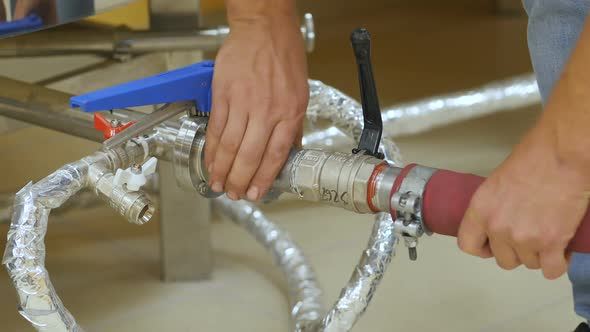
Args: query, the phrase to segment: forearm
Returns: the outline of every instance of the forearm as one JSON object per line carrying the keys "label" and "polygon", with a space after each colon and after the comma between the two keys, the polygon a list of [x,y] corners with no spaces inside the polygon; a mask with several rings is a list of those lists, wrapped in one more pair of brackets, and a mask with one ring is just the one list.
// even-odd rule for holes
{"label": "forearm", "polygon": [[559,161],[586,172],[590,166],[590,60],[590,21],[584,27],[577,44],[564,70],[549,99],[544,113],[538,126],[544,129],[553,144]]}
{"label": "forearm", "polygon": [[286,17],[290,17],[295,18],[297,15],[296,4],[296,0],[226,0],[227,14],[230,27],[235,24],[240,23],[265,22],[271,22],[277,20],[282,20]]}

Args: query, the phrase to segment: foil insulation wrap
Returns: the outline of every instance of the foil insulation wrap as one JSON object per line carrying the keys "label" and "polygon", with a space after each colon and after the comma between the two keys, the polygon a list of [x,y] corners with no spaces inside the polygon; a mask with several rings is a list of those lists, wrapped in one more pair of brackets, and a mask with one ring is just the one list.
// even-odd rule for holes
{"label": "foil insulation wrap", "polygon": [[[384,137],[389,138],[404,135],[415,134],[445,125],[498,112],[509,111],[540,104],[541,100],[537,83],[533,74],[527,74],[495,82],[489,83],[477,88],[444,95],[435,96],[382,109],[382,114],[384,129]],[[359,132],[358,124],[362,125],[362,112],[360,104],[348,97],[343,93],[318,81],[310,80],[310,104],[308,108],[308,118],[312,121],[322,117],[327,117],[333,121],[333,125],[325,129],[320,129],[309,132],[304,137],[304,141],[313,147],[320,145],[323,140],[331,147],[341,147],[347,145],[350,141],[343,136],[348,135],[356,138]],[[357,121],[357,125],[353,125],[353,121]]]}
{"label": "foil insulation wrap", "polygon": [[314,123],[321,119],[329,120],[331,125],[341,130],[346,136],[350,137],[356,142],[360,137],[363,127],[363,116],[361,104],[352,98],[335,88],[316,80],[309,80],[310,98],[306,114],[309,121]]}
{"label": "foil insulation wrap", "polygon": [[[394,231],[394,223],[390,213],[378,213],[375,217],[375,222],[366,248],[352,274],[347,284],[342,290],[339,298],[323,319],[317,331],[328,332],[343,332],[350,331],[369,305],[385,272],[395,253],[395,249],[399,241]],[[381,146],[387,161],[391,164],[401,167],[403,162],[402,157],[396,144],[389,140],[382,140]]]}
{"label": "foil insulation wrap", "polygon": [[421,100],[390,107],[383,110],[382,115],[384,123],[384,136],[389,137],[419,133],[445,125],[498,112],[515,110],[542,103],[536,80],[534,74],[530,74],[487,84],[478,88],[445,95],[431,97]]}
{"label": "foil insulation wrap", "polygon": [[379,214],[374,225],[367,249],[362,254],[359,263],[355,268],[349,281],[342,291],[340,297],[322,321],[319,331],[332,332],[339,332],[350,331],[356,322],[365,311],[369,304],[393,256],[398,240],[395,234],[392,220],[390,216],[385,214]]}
{"label": "foil insulation wrap", "polygon": [[264,214],[254,204],[244,201],[234,202],[223,196],[214,200],[215,208],[249,232],[261,244],[272,253],[275,261],[286,277],[287,282],[292,321],[294,325],[293,331],[315,331],[322,317],[322,294],[313,270],[302,251],[292,239],[287,232],[266,218]]}
{"label": "foil insulation wrap", "polygon": [[[61,206],[52,211],[52,216],[63,214],[75,210],[91,209],[102,205],[105,203],[97,197],[91,190],[82,190]],[[15,195],[6,193],[7,194],[0,194],[0,224],[6,224],[10,223],[15,199]]]}
{"label": "foil insulation wrap", "polygon": [[30,183],[17,193],[3,261],[18,293],[20,314],[30,322],[38,331],[65,332],[74,332],[83,331],[63,304],[56,293],[44,264],[46,254],[44,240],[48,224],[48,218],[51,210],[60,206],[68,199],[84,187],[88,164],[81,161],[63,167],[41,181],[35,184]]}
{"label": "foil insulation wrap", "polygon": [[[398,240],[393,229],[393,221],[390,215],[385,213],[381,213],[376,216],[374,225],[367,248],[363,253],[348,282],[342,291],[339,298],[317,328],[317,331],[342,332],[351,330],[354,325],[367,308],[392,258]],[[310,100],[307,112],[307,118],[313,125],[321,119],[327,120],[332,126],[324,130],[318,130],[304,136],[303,141],[305,147],[324,148],[338,148],[344,143],[353,143],[359,141],[363,127],[363,111],[360,103],[338,90],[319,81],[309,80],[310,92]],[[384,153],[387,161],[396,166],[402,166],[403,162],[401,154],[397,146],[391,139],[383,138],[379,149]]]}
{"label": "foil insulation wrap", "polygon": [[[340,146],[345,142],[358,142],[360,138],[364,125],[363,118],[363,112],[361,104],[352,98],[335,88],[316,80],[309,80],[310,94],[310,99],[307,110],[307,119],[313,124],[317,123],[319,119],[328,120],[332,126],[327,129],[312,132],[304,136],[303,143],[306,147],[318,148],[319,147],[335,148]],[[397,165],[402,163],[401,155],[396,145],[390,138],[383,137],[380,148],[381,152],[389,151],[390,161]]]}

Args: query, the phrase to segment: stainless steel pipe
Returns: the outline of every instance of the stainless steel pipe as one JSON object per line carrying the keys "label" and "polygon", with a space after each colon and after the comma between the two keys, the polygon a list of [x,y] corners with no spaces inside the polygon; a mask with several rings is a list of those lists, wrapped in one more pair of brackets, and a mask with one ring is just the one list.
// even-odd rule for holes
{"label": "stainless steel pipe", "polygon": [[[105,56],[115,56],[137,55],[154,52],[163,52],[189,50],[214,51],[218,49],[230,33],[229,27],[221,25],[221,27],[190,31],[158,32],[113,31],[83,28],[78,30],[62,29],[48,30],[7,39],[0,41],[0,57],[30,57],[60,55],[89,54],[95,54]],[[312,52],[315,46],[315,29],[312,15],[308,13],[304,17],[301,29],[307,51]]]}
{"label": "stainless steel pipe", "polygon": [[[70,99],[72,95],[37,85],[0,76],[0,115],[13,119],[21,121],[93,141],[101,143],[104,139],[103,134],[94,128],[93,114],[70,108]],[[129,110],[119,109],[113,111],[112,115],[118,119],[126,121],[135,119],[142,114]]]}

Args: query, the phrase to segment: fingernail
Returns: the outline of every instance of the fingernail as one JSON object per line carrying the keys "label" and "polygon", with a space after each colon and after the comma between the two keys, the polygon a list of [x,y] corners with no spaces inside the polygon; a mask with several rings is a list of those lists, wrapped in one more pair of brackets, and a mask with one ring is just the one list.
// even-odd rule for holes
{"label": "fingernail", "polygon": [[215,182],[211,185],[211,189],[215,192],[219,193],[223,192],[223,185],[219,182]]}
{"label": "fingernail", "polygon": [[259,190],[256,186],[252,186],[248,189],[247,194],[247,198],[252,201],[254,201],[258,200]]}
{"label": "fingernail", "polygon": [[238,200],[238,196],[234,193],[232,192],[228,192],[227,195],[231,200],[236,201]]}

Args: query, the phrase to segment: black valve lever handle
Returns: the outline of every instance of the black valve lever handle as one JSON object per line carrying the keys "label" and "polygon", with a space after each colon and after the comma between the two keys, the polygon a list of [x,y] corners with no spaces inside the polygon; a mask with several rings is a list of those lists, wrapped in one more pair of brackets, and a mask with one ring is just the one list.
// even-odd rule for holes
{"label": "black valve lever handle", "polygon": [[357,62],[364,122],[364,126],[359,143],[358,149],[354,153],[362,151],[368,154],[382,159],[383,157],[378,150],[382,135],[383,127],[381,113],[371,61],[371,40],[370,35],[367,30],[360,28],[354,31],[351,35],[351,41]]}

